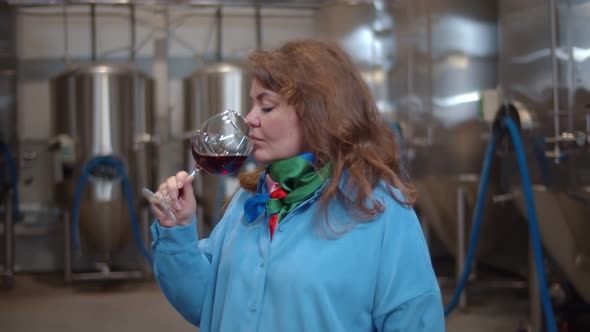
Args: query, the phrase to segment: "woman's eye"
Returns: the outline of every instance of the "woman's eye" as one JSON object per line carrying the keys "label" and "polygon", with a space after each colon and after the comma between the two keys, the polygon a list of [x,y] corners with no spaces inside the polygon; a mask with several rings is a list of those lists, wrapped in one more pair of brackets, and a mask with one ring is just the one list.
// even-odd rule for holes
{"label": "woman's eye", "polygon": [[266,113],[270,112],[275,108],[273,107],[269,107],[267,108],[261,108],[262,111]]}

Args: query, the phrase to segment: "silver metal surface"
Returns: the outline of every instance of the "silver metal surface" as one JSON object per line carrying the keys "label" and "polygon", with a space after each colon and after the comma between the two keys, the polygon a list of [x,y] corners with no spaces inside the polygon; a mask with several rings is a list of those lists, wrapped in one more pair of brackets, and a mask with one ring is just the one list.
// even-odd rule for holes
{"label": "silver metal surface", "polygon": [[[245,116],[249,110],[251,76],[241,64],[222,62],[206,66],[197,70],[184,80],[185,104],[185,130],[188,135],[199,128],[210,117],[227,109],[232,109]],[[225,177],[206,174],[200,171],[197,175],[195,182],[197,198],[202,209],[205,232],[199,234],[206,236],[215,224],[219,206],[219,198],[226,195],[218,191],[225,189]],[[185,166],[187,170],[192,169],[195,163],[190,153],[190,145],[187,139],[184,146],[185,156]]]}
{"label": "silver metal surface", "polygon": [[[444,1],[418,0],[403,2],[403,6],[393,6],[390,10],[394,18],[396,55],[390,76],[396,120],[400,123],[404,139],[404,148],[407,158],[407,168],[420,193],[417,205],[419,214],[427,219],[436,234],[450,253],[457,254],[457,189],[460,185],[464,192],[466,224],[465,232],[469,235],[479,186],[479,179],[476,175],[471,182],[460,179],[467,175],[480,174],[490,127],[482,113],[482,97],[485,91],[495,89],[498,83],[498,36],[497,1],[448,0]],[[505,193],[501,185],[501,173],[493,168],[488,187],[487,197],[476,255],[479,262],[526,275],[527,249],[526,224],[516,212],[512,202],[493,203],[493,196]]]}
{"label": "silver metal surface", "polygon": [[[493,203],[492,192],[488,192],[485,202],[485,207],[477,246],[475,259],[483,264],[510,271],[523,276],[527,276],[527,231],[526,224],[515,208],[509,209],[513,202]],[[465,234],[470,234],[473,215],[475,207],[479,183],[478,177],[470,181],[464,181],[458,176],[427,176],[414,180],[420,195],[417,208],[420,218],[426,218],[434,232],[448,251],[453,255],[457,255],[457,244],[459,240],[457,236],[458,228],[457,208],[458,204],[456,191],[459,186],[463,187],[465,210],[466,224]],[[489,191],[494,190],[491,186]]]}
{"label": "silver metal surface", "polygon": [[[590,266],[588,258],[590,254],[590,244],[587,240],[587,236],[590,232],[590,189],[574,192],[552,191],[541,185],[535,185],[533,188],[540,232],[542,242],[555,262],[585,301],[590,302]],[[522,193],[515,188],[518,203],[522,213],[526,215],[526,207]]]}
{"label": "silver metal surface", "polygon": [[378,6],[373,2],[357,2],[335,1],[324,4],[316,13],[317,30],[319,38],[337,41],[342,48],[351,56],[359,68],[375,99],[379,109],[387,119],[391,120],[393,111],[391,101],[389,88],[388,73],[391,67],[394,49],[393,20],[388,9],[387,2],[383,2],[382,6]]}
{"label": "silver metal surface", "polygon": [[587,34],[587,22],[590,15],[590,1],[556,1],[554,7],[550,7],[551,1],[520,1],[501,1],[500,16],[502,23],[502,83],[507,99],[522,102],[535,111],[535,132],[548,137],[558,135],[565,131],[586,130],[585,122],[588,100],[587,92],[589,84],[587,74],[590,69],[588,50],[590,46],[590,39]]}
{"label": "silver metal surface", "polygon": [[[590,255],[590,250],[582,234],[590,234],[590,206],[587,189],[590,184],[590,156],[588,149],[590,90],[589,74],[590,70],[590,36],[587,29],[590,16],[590,1],[584,0],[579,1],[551,0],[544,1],[524,0],[500,0],[501,44],[502,54],[500,59],[501,84],[505,100],[515,105],[519,110],[527,108],[531,125],[523,128],[523,138],[527,147],[527,157],[532,178],[540,231],[543,243],[549,255],[585,301],[590,301],[590,272],[583,260]],[[504,167],[504,177],[512,186],[522,214],[526,217],[526,210],[515,168]],[[517,164],[509,157],[505,157],[513,165]],[[538,142],[537,146],[531,146],[530,142]]]}
{"label": "silver metal surface", "polygon": [[185,110],[186,114],[185,129],[188,131],[196,130],[210,117],[221,112],[226,109],[232,109],[243,115],[249,112],[249,97],[251,81],[251,76],[241,64],[231,63],[216,63],[204,67],[197,70],[184,80],[185,96],[187,106]]}
{"label": "silver metal surface", "polygon": [[[121,161],[126,168],[134,197],[140,198],[140,188],[154,186],[155,163],[154,146],[145,143],[144,136],[153,137],[153,120],[152,81],[145,75],[126,65],[91,64],[74,68],[52,79],[52,89],[55,124],[55,133],[60,138],[61,146],[56,154],[59,164],[55,167],[63,180],[58,178],[56,191],[59,203],[65,210],[71,210],[76,186],[83,167],[90,159],[100,156],[110,156]],[[129,241],[130,225],[129,213],[122,190],[121,177],[107,167],[95,169],[88,178],[80,207],[80,230],[86,245],[93,249],[101,259],[107,259]],[[68,150],[67,142],[72,142]]]}

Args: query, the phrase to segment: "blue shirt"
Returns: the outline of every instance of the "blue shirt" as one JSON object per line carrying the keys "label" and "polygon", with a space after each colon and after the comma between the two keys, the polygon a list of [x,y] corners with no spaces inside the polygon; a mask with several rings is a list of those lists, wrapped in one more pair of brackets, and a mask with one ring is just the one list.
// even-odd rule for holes
{"label": "blue shirt", "polygon": [[[269,232],[268,217],[264,211],[252,224],[247,222],[243,214],[244,201],[254,194],[242,189],[236,193],[225,214],[207,239],[198,240],[195,221],[190,225],[167,228],[161,227],[157,221],[152,226],[155,276],[165,296],[182,316],[205,332],[210,331],[370,331],[439,332],[445,329],[442,300],[423,235],[415,212],[395,201],[381,184],[374,192],[374,197],[384,204],[386,210],[369,222],[353,222],[342,200],[335,200],[328,206],[327,217],[317,204],[321,189],[285,217],[278,226],[271,242]],[[402,197],[400,192],[393,189],[397,197]],[[265,190],[265,186],[259,186],[259,190]]]}

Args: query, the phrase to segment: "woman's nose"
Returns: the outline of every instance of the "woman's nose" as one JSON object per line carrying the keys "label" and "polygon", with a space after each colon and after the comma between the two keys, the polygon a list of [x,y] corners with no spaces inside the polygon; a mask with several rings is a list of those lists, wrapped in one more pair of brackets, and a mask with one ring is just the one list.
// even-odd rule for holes
{"label": "woman's nose", "polygon": [[256,127],[260,125],[260,122],[257,115],[256,116],[256,112],[255,108],[257,107],[252,107],[252,109],[248,113],[245,118],[246,121],[250,127]]}

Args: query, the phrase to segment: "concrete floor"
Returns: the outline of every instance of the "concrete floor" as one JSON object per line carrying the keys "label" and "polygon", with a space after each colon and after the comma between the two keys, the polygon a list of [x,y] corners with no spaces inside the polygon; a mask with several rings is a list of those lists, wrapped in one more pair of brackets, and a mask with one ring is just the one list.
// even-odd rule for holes
{"label": "concrete floor", "polygon": [[[60,275],[18,275],[12,290],[0,292],[0,332],[96,332],[100,331],[151,332],[170,332],[199,331],[181,317],[168,303],[155,282],[119,282],[108,285],[100,284],[88,285],[64,286]],[[485,332],[517,332],[525,325],[527,308],[526,294],[512,291],[489,291],[479,294],[472,292],[469,298],[469,311],[456,311],[447,320],[447,331],[454,332],[480,331]],[[448,294],[453,290],[449,288],[444,290],[445,302],[449,301]]]}
{"label": "concrete floor", "polygon": [[0,332],[96,332],[100,331],[151,332],[170,332],[199,331],[181,317],[168,303],[155,282],[122,282],[105,286],[84,286],[66,287],[58,276],[44,275],[38,276],[17,276],[12,291],[0,291]]}

